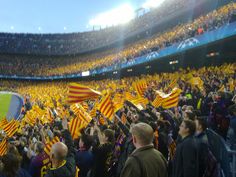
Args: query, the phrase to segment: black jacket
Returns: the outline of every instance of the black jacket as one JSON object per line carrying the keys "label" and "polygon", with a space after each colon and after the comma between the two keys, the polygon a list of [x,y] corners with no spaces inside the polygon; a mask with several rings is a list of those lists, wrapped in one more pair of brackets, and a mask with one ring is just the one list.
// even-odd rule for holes
{"label": "black jacket", "polygon": [[207,136],[205,132],[202,132],[202,133],[195,135],[195,137],[197,141],[198,152],[199,166],[199,176],[203,176],[204,173],[206,169],[207,165],[208,150],[208,141]]}
{"label": "black jacket", "polygon": [[181,140],[177,146],[176,153],[173,162],[173,171],[172,177],[198,177],[198,162],[197,145],[196,141],[193,136],[188,136]]}
{"label": "black jacket", "polygon": [[75,177],[76,170],[75,155],[75,151],[72,138],[70,132],[68,130],[64,130],[62,133],[62,135],[65,140],[65,144],[67,145],[68,149],[68,153],[66,159],[61,167],[57,168],[53,168],[49,169],[49,170],[46,176],[44,177]]}

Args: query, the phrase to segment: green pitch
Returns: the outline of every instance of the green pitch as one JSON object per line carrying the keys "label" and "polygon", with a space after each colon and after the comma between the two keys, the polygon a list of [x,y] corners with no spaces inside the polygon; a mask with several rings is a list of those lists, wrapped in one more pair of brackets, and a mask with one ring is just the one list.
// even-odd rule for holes
{"label": "green pitch", "polygon": [[9,108],[11,100],[11,96],[13,95],[9,94],[0,94],[0,120],[7,115]]}

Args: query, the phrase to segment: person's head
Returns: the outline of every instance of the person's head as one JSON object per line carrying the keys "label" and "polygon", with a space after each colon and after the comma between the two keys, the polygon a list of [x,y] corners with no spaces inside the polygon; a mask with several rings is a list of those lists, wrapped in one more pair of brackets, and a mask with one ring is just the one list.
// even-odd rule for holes
{"label": "person's head", "polygon": [[184,114],[184,120],[190,120],[194,121],[196,117],[196,116],[193,112],[189,111],[186,110]]}
{"label": "person's head", "polygon": [[37,154],[43,153],[44,151],[44,147],[45,147],[43,143],[39,141],[37,141],[34,145],[34,152]]}
{"label": "person's head", "polygon": [[196,126],[196,132],[199,133],[200,133],[206,130],[207,128],[207,123],[204,117],[199,117],[195,120]]}
{"label": "person's head", "polygon": [[139,124],[135,124],[132,128],[131,126],[131,132],[133,140],[133,143],[136,148],[137,148],[148,145],[152,144],[153,140],[154,132],[153,133],[153,128],[149,125],[145,123],[137,123]]}
{"label": "person's head", "polygon": [[89,150],[92,144],[92,137],[88,135],[84,134],[82,134],[79,141],[79,148],[84,148],[85,150]]}
{"label": "person's head", "polygon": [[194,121],[190,120],[183,120],[183,122],[181,124],[179,128],[179,135],[183,138],[187,136],[192,135],[194,134],[196,129],[196,125]]}
{"label": "person's head", "polygon": [[62,142],[58,142],[54,144],[53,143],[50,154],[50,158],[52,162],[52,163],[54,166],[59,164],[64,161],[67,155],[68,151],[68,150],[67,146],[63,143]]}
{"label": "person's head", "polygon": [[9,177],[15,177],[17,172],[20,167],[21,159],[19,159],[19,158],[16,154],[12,153],[10,153],[8,152],[7,154],[3,156],[1,160],[2,162],[2,171],[4,174],[4,176]]}
{"label": "person's head", "polygon": [[108,143],[113,143],[115,139],[113,138],[115,138],[115,134],[113,130],[109,129],[106,129],[101,132],[102,134],[103,142]]}

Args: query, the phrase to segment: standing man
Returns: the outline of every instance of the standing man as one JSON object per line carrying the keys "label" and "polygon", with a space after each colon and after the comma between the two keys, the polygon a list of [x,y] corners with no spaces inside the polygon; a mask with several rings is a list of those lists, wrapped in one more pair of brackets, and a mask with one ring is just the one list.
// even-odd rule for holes
{"label": "standing man", "polygon": [[52,168],[47,172],[46,177],[75,177],[76,173],[76,172],[75,151],[72,138],[70,133],[68,129],[68,124],[66,119],[65,117],[62,121],[62,128],[63,126],[62,137],[64,138],[65,142],[65,144],[61,142],[58,142],[52,145],[51,151],[50,153],[50,157],[52,164]]}
{"label": "standing man", "polygon": [[183,121],[180,126],[179,133],[181,137],[181,139],[177,147],[173,162],[173,172],[172,177],[199,177],[198,174],[198,162],[197,143],[195,139],[194,140],[194,135],[196,128],[195,122],[191,120],[183,120]]}
{"label": "standing man", "polygon": [[152,144],[153,140],[154,134],[153,130],[151,126],[145,123],[139,123],[134,125],[131,129],[132,139],[133,137],[133,143],[136,149],[134,151],[127,160],[123,169],[121,173],[121,177],[167,177],[167,164],[166,160],[162,154],[154,148],[154,145]]}

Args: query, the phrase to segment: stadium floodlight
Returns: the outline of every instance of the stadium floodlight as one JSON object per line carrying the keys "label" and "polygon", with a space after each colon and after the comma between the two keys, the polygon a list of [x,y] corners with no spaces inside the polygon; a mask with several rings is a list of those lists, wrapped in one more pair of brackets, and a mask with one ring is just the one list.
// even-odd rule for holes
{"label": "stadium floodlight", "polygon": [[142,6],[143,8],[148,9],[157,7],[162,4],[165,0],[147,0]]}
{"label": "stadium floodlight", "polygon": [[89,25],[92,26],[99,26],[102,28],[115,25],[122,24],[126,23],[133,19],[135,16],[135,11],[131,5],[129,4],[124,4],[114,9],[99,14],[94,18],[89,21]]}

